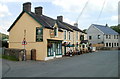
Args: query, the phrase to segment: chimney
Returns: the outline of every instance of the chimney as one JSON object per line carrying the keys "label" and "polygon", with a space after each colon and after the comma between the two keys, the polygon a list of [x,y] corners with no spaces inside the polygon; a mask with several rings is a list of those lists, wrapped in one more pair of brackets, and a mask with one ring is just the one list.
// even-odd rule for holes
{"label": "chimney", "polygon": [[42,11],[43,7],[35,7],[35,14],[40,16],[41,14],[42,16]]}
{"label": "chimney", "polygon": [[57,20],[63,22],[63,16],[57,16]]}
{"label": "chimney", "polygon": [[74,26],[77,27],[78,27],[78,23],[74,23]]}
{"label": "chimney", "polygon": [[104,25],[107,27],[108,25],[109,24]]}
{"label": "chimney", "polygon": [[23,3],[23,10],[28,11],[26,12],[31,12],[31,2],[25,2],[27,3]]}

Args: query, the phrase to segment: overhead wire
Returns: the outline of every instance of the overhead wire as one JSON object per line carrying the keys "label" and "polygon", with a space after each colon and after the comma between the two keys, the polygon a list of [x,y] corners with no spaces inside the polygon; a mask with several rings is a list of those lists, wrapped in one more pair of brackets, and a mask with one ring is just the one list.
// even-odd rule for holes
{"label": "overhead wire", "polygon": [[104,0],[100,13],[98,16],[96,23],[97,22],[98,22],[100,18],[104,8],[106,0]]}
{"label": "overhead wire", "polygon": [[78,23],[79,18],[80,18],[84,11],[89,2],[89,0],[87,0],[87,3],[86,1],[85,5],[79,15],[76,20],[76,23]]}

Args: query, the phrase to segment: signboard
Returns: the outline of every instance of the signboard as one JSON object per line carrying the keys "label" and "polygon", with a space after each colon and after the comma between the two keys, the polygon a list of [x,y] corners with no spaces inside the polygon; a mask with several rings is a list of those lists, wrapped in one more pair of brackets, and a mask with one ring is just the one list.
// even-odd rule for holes
{"label": "signboard", "polygon": [[36,29],[36,41],[39,42],[43,41],[43,29],[38,27]]}
{"label": "signboard", "polygon": [[54,32],[54,30],[50,30],[50,37],[53,38],[55,37]]}

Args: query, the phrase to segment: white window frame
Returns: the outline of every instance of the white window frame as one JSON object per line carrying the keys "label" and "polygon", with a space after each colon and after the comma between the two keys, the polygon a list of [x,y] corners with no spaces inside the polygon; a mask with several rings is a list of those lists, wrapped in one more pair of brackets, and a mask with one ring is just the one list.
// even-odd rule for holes
{"label": "white window frame", "polygon": [[76,30],[76,40],[78,40],[78,32]]}
{"label": "white window frame", "polygon": [[109,39],[111,39],[111,35],[109,35]]}
{"label": "white window frame", "polygon": [[98,35],[98,39],[102,38],[100,37],[102,36]]}
{"label": "white window frame", "polygon": [[56,33],[55,37],[58,37],[58,27],[54,27],[56,28]]}
{"label": "white window frame", "polygon": [[68,35],[68,40],[71,40],[71,32],[69,30]]}
{"label": "white window frame", "polygon": [[67,30],[65,30],[64,33],[64,40],[67,40]]}
{"label": "white window frame", "polygon": [[108,35],[106,35],[106,39],[108,39]]}

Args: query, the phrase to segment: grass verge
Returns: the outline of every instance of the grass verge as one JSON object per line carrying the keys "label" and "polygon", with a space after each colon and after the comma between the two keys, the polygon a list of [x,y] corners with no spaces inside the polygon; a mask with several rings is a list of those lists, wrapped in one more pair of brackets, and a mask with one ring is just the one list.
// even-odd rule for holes
{"label": "grass verge", "polygon": [[0,58],[5,59],[11,60],[14,61],[18,61],[18,59],[14,56],[10,56],[4,55],[0,55]]}

